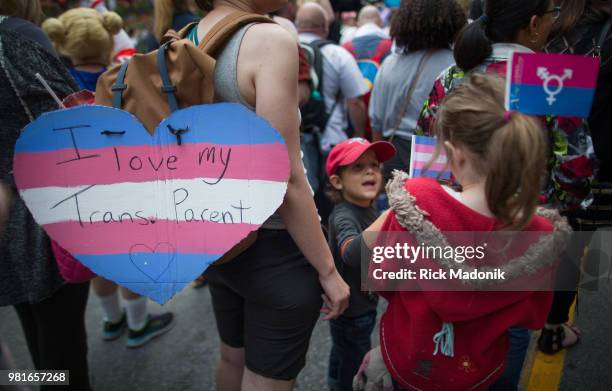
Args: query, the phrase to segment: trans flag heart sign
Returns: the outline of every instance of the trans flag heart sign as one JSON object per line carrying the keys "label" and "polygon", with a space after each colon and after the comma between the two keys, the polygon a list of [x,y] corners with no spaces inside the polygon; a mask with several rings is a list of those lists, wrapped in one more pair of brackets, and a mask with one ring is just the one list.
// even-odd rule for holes
{"label": "trans flag heart sign", "polygon": [[131,113],[108,107],[90,105],[51,112],[43,115],[24,129],[16,144],[14,160],[14,177],[21,196],[35,219],[56,242],[95,273],[163,304],[199,275],[211,264],[263,223],[282,204],[289,175],[289,158],[283,139],[267,122],[238,104],[223,103],[197,106],[176,111],[160,123],[152,136]]}
{"label": "trans flag heart sign", "polygon": [[409,175],[411,178],[422,177],[429,177],[445,181],[450,181],[451,177],[451,173],[447,163],[447,159],[443,148],[434,162],[432,161],[436,147],[437,141],[434,137],[412,135]]}
{"label": "trans flag heart sign", "polygon": [[568,116],[585,118],[589,116],[596,87],[599,67],[599,58],[583,56],[548,54],[526,53],[515,52],[512,57],[507,69],[506,108],[510,110],[519,111],[527,114]]}

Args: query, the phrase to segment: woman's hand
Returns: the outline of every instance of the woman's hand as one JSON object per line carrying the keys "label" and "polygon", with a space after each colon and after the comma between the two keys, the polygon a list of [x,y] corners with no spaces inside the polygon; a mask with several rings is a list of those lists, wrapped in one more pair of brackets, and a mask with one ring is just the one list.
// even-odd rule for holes
{"label": "woman's hand", "polygon": [[334,319],[341,315],[345,311],[348,306],[349,302],[350,291],[349,287],[340,275],[335,267],[326,275],[319,275],[319,279],[325,294],[321,294],[324,302],[321,312],[327,315],[322,319],[327,320]]}

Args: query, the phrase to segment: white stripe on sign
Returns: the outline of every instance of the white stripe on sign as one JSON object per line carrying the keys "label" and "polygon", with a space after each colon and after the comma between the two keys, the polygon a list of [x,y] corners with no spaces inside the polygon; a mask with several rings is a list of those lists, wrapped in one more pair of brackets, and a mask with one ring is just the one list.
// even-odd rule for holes
{"label": "white stripe on sign", "polygon": [[[119,220],[122,214],[159,220],[185,221],[196,220],[208,220],[209,214],[223,214],[228,212],[235,216],[235,223],[262,224],[281,205],[288,185],[284,182],[253,180],[225,179],[214,185],[205,184],[201,178],[186,180],[174,180],[138,183],[121,183],[117,184],[71,187],[48,187],[23,190],[20,194],[30,209],[35,211],[34,218],[41,225],[69,221],[93,222],[106,221],[112,218]],[[203,179],[211,184],[211,180]]]}

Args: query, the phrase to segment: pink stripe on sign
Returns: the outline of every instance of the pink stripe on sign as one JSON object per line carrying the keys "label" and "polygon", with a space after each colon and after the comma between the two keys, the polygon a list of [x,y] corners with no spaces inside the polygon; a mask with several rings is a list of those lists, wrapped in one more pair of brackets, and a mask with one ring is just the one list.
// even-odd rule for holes
{"label": "pink stripe on sign", "polygon": [[435,150],[436,147],[434,145],[420,144],[415,144],[414,149],[415,152],[418,153],[422,153],[433,154]]}
{"label": "pink stripe on sign", "polygon": [[[564,87],[575,88],[587,88],[592,89],[596,88],[599,65],[599,60],[596,58],[583,56],[567,55],[553,55],[539,54],[515,53],[513,59],[512,82],[516,84],[539,85],[543,85],[544,81],[539,75],[538,69],[542,67],[546,69],[546,74],[562,77]],[[566,70],[571,70],[571,77],[566,76]],[[552,85],[558,85],[554,80]]]}
{"label": "pink stripe on sign", "polygon": [[137,146],[133,147],[127,146],[99,149],[79,150],[80,159],[75,160],[77,156],[74,149],[65,149],[47,152],[34,152],[16,153],[14,160],[14,171],[21,173],[16,179],[18,188],[23,189],[54,186],[63,187],[70,187],[95,184],[100,185],[129,182],[135,183],[169,179],[211,178],[215,182],[218,178],[286,181],[288,177],[289,158],[285,146],[281,144],[238,145],[234,146],[205,144],[185,144],[180,146],[164,147]]}
{"label": "pink stripe on sign", "polygon": [[93,255],[120,254],[129,253],[133,245],[143,244],[153,247],[158,243],[151,243],[151,238],[159,238],[161,242],[169,242],[173,244],[177,253],[204,254],[223,254],[233,247],[237,242],[247,236],[250,231],[258,229],[258,225],[244,224],[225,224],[206,221],[180,222],[165,220],[158,220],[154,224],[140,225],[143,220],[135,219],[133,224],[129,219],[125,219],[123,223],[115,222],[108,223],[96,222],[92,224],[88,222],[81,227],[77,221],[48,224],[44,226],[46,232],[72,254]]}
{"label": "pink stripe on sign", "polygon": [[[430,171],[437,172],[448,170],[448,168],[446,164],[437,163],[433,163],[429,168]],[[413,169],[416,170],[422,170],[428,162],[422,161],[414,161],[413,164]]]}

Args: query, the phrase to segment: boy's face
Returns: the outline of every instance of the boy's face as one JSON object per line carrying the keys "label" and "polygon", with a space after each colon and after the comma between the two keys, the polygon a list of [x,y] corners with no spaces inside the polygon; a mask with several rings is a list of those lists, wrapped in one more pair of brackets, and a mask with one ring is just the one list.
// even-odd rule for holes
{"label": "boy's face", "polygon": [[330,182],[337,190],[341,191],[345,200],[354,204],[364,207],[369,207],[376,198],[379,193],[382,182],[382,176],[379,162],[374,152],[370,150],[363,154],[353,163],[344,167],[340,175],[332,175]]}

